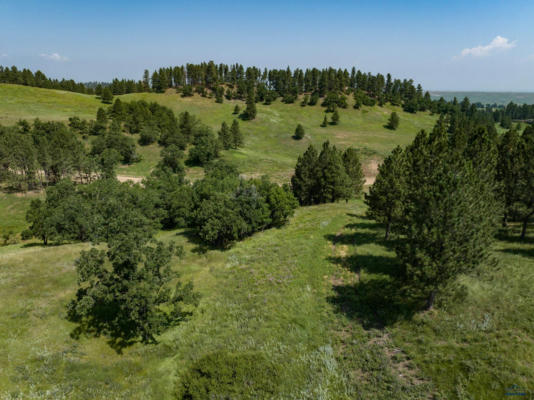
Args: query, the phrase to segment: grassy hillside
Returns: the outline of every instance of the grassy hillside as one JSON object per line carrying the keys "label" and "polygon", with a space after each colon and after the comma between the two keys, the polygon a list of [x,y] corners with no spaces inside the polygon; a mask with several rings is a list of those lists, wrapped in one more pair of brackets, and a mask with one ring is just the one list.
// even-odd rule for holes
{"label": "grassy hillside", "polygon": [[[240,149],[223,152],[223,157],[235,163],[241,172],[249,176],[267,174],[279,181],[287,181],[294,167],[297,157],[312,143],[318,146],[326,140],[343,147],[352,146],[359,148],[368,161],[382,158],[396,146],[408,144],[419,129],[431,129],[436,118],[426,113],[408,114],[395,107],[365,107],[361,110],[354,110],[349,97],[349,108],[339,110],[341,121],[338,126],[319,127],[325,114],[322,106],[301,107],[298,100],[295,104],[287,105],[278,101],[268,106],[257,104],[258,116],[254,121],[241,121],[241,128],[245,137],[245,146]],[[75,93],[4,84],[0,88],[0,124],[12,124],[21,119],[67,120],[71,115],[94,120],[97,108],[103,105],[94,97]],[[217,131],[223,121],[230,123],[237,117],[231,113],[237,103],[243,111],[245,104],[241,101],[227,101],[218,105],[214,100],[197,96],[184,98],[169,89],[166,94],[142,93],[119,96],[124,101],[141,100],[154,101],[169,107],[178,113],[188,110]],[[119,173],[130,176],[146,176],[159,160],[159,146],[139,147],[143,162],[122,167]],[[393,109],[399,113],[401,122],[397,131],[390,131],[384,127]],[[305,139],[298,141],[291,138],[298,123],[302,124],[306,131]],[[190,176],[195,177],[202,171],[192,168]]]}
{"label": "grassy hillside", "polygon": [[[245,137],[245,146],[241,149],[224,152],[222,157],[236,164],[240,171],[249,176],[255,176],[266,174],[279,181],[288,181],[299,154],[303,153],[310,143],[318,146],[327,139],[341,147],[353,146],[360,149],[367,160],[380,159],[390,152],[395,146],[408,144],[419,129],[431,129],[436,118],[426,113],[408,114],[395,107],[365,107],[361,110],[354,110],[349,100],[349,108],[339,110],[341,121],[338,126],[319,127],[324,117],[324,108],[318,105],[311,107],[301,107],[298,102],[287,105],[278,101],[268,106],[257,104],[258,115],[254,121],[241,121],[241,128]],[[169,90],[166,94],[143,93],[120,96],[123,101],[140,100],[155,101],[168,107],[179,113],[186,110],[200,117],[202,121],[217,131],[224,120],[230,124],[235,117],[232,113],[237,103],[243,111],[245,104],[240,101],[226,101],[222,104],[215,103],[213,99],[208,99],[197,96],[185,98]],[[397,131],[390,131],[384,127],[393,109],[400,114],[401,122]],[[299,141],[294,140],[292,136],[298,123],[304,126],[306,133],[305,138]],[[135,165],[124,169],[125,173],[136,174],[146,172]]]}
{"label": "grassy hillside", "polygon": [[72,116],[77,116],[88,119],[94,119],[98,108],[101,104],[99,100],[92,96],[65,91],[38,88],[8,84],[0,84],[0,125],[11,125],[22,119],[32,120],[38,118],[45,120],[52,120],[65,121]]}
{"label": "grassy hillside", "polygon": [[74,326],[65,320],[65,306],[75,290],[74,260],[85,244],[64,245],[59,247],[9,246],[0,248],[0,290],[3,300],[0,309],[0,397],[94,398],[169,399],[173,386],[192,361],[214,351],[223,349],[238,353],[250,350],[259,351],[283,367],[282,398],[317,399],[427,399],[433,394],[442,399],[502,399],[507,386],[516,384],[525,389],[534,389],[533,297],[529,295],[534,281],[534,239],[523,245],[512,240],[500,240],[494,251],[501,264],[477,278],[461,278],[467,287],[467,297],[429,313],[419,314],[409,320],[410,309],[396,293],[395,276],[397,266],[391,249],[383,245],[381,229],[363,217],[364,205],[359,201],[300,208],[288,226],[263,232],[240,243],[228,251],[211,250],[203,253],[180,231],[162,232],[160,239],[185,244],[186,256],[173,265],[187,280],[192,279],[202,296],[201,304],[192,319],[162,336],[158,345],[135,345],[118,354],[107,345],[105,338],[85,338],[76,341],[68,335]]}

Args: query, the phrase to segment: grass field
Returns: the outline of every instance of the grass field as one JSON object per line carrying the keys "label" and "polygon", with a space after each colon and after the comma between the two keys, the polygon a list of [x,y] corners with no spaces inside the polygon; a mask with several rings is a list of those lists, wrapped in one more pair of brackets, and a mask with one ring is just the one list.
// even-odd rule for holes
{"label": "grass field", "polygon": [[[341,147],[353,146],[361,150],[365,160],[381,159],[397,145],[407,145],[419,129],[431,129],[436,118],[427,113],[409,114],[393,107],[365,107],[361,110],[354,110],[349,97],[349,108],[340,110],[341,123],[337,126],[319,127],[325,114],[322,106],[302,107],[298,103],[287,105],[277,101],[270,105],[257,104],[258,115],[254,121],[241,121],[240,125],[245,138],[245,146],[240,149],[223,152],[223,157],[236,165],[242,173],[248,176],[267,174],[279,182],[287,182],[292,172],[298,155],[304,152],[310,142],[319,147],[326,139]],[[68,92],[2,84],[0,88],[0,124],[12,124],[21,119],[67,120],[71,115],[94,120],[98,107],[103,106],[95,97]],[[226,101],[222,104],[215,103],[214,99],[203,98],[197,95],[185,99],[170,89],[164,94],[142,93],[119,96],[124,101],[141,100],[154,101],[169,107],[178,113],[188,110],[217,132],[222,122],[231,123],[236,116],[231,113],[237,103],[242,110],[246,107],[242,101]],[[159,146],[153,145],[146,147],[139,146],[139,151],[143,158],[141,162],[120,168],[119,173],[129,176],[146,176],[159,160]],[[397,131],[390,131],[384,127],[393,109],[399,113],[401,122]],[[302,123],[307,133],[303,140],[297,141],[291,138],[298,123]],[[192,169],[192,178],[198,176],[198,169]]]}
{"label": "grass field", "polygon": [[202,297],[200,307],[189,321],[163,334],[158,345],[134,345],[118,355],[100,338],[72,339],[69,335],[74,326],[65,320],[65,306],[75,289],[74,260],[85,243],[50,247],[14,245],[0,248],[0,291],[3,300],[0,310],[0,398],[18,398],[171,398],[173,385],[191,362],[213,351],[224,349],[236,352],[258,351],[283,366],[282,398],[315,399],[427,399],[433,394],[442,399],[502,399],[507,386],[517,384],[525,390],[534,388],[533,298],[529,295],[534,281],[534,240],[521,244],[510,238],[500,241],[494,251],[501,264],[478,277],[462,277],[468,291],[465,299],[410,318],[403,300],[396,295],[395,276],[397,266],[393,252],[381,242],[382,230],[363,216],[365,206],[359,201],[300,208],[288,226],[260,233],[227,251],[212,250],[202,253],[179,231],[161,232],[160,239],[184,244],[187,256],[173,264],[185,280],[193,280]]}
{"label": "grass field", "polygon": [[[108,345],[104,337],[70,337],[74,325],[65,320],[66,306],[76,288],[75,260],[88,243],[43,247],[37,241],[0,246],[0,399],[171,399],[174,387],[194,360],[221,349],[241,354],[251,350],[262,353],[282,368],[281,399],[453,399],[494,400],[506,398],[506,388],[515,385],[523,391],[534,391],[534,237],[531,232],[526,242],[516,241],[517,233],[512,227],[512,235],[501,234],[493,252],[497,263],[483,268],[478,275],[459,277],[466,290],[449,293],[432,312],[415,312],[399,292],[396,277],[399,269],[391,243],[382,242],[383,229],[365,217],[365,206],[361,200],[299,208],[287,226],[258,233],[225,251],[202,249],[183,230],[159,232],[158,239],[184,245],[185,257],[172,263],[183,279],[193,281],[202,301],[190,320],[160,336],[158,345],[132,345],[119,354]],[[430,129],[435,117],[425,114],[401,114],[400,130],[392,133],[383,127],[392,108],[341,109],[341,125],[320,128],[324,108],[275,103],[270,106],[258,105],[258,119],[240,124],[246,139],[244,148],[222,154],[248,175],[268,174],[279,181],[287,181],[297,157],[310,142],[318,145],[326,138],[341,146],[354,146],[361,149],[367,163],[380,159],[398,144],[407,145],[420,128]],[[14,122],[19,118],[33,119],[35,109],[42,119],[66,120],[71,114],[92,118],[100,102],[88,96],[0,84],[0,121]],[[183,98],[170,92],[166,94],[140,94],[121,96],[125,100],[141,99],[160,102],[178,112],[189,110],[215,129],[224,121],[231,122],[234,102],[216,104],[213,99]],[[0,193],[0,233],[25,228],[24,213],[35,194],[24,195]],[[139,147],[143,162],[119,168],[121,176],[145,176],[159,159],[159,146]],[[290,138],[297,123],[303,123],[307,135],[300,143]],[[191,168],[187,174],[194,178],[202,175],[202,168]],[[17,98],[18,109],[2,100],[6,98]]]}

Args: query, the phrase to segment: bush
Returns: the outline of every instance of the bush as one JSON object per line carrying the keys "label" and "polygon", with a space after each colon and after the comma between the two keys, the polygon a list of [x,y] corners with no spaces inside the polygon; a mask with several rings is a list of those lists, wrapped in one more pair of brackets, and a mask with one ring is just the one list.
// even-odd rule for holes
{"label": "bush", "polygon": [[281,373],[280,367],[271,362],[262,354],[257,352],[231,353],[224,351],[220,351],[209,354],[194,362],[190,368],[181,378],[175,394],[177,399],[201,400],[208,399],[263,399],[276,398],[277,396]]}

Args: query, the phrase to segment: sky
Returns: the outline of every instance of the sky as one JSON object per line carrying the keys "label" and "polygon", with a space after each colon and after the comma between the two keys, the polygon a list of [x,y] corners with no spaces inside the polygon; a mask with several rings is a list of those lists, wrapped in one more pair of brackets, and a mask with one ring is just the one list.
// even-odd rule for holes
{"label": "sky", "polygon": [[165,0],[138,1],[108,0],[0,0],[0,65],[39,70],[52,77],[74,79],[78,81],[108,81],[114,78],[141,79],[143,70],[212,60],[218,63],[237,63],[272,68],[340,67],[349,69],[353,66],[365,72],[388,73],[397,78],[411,78],[428,90],[499,91],[534,91],[534,0],[412,0],[357,1],[275,0],[266,1],[220,0],[175,1]]}

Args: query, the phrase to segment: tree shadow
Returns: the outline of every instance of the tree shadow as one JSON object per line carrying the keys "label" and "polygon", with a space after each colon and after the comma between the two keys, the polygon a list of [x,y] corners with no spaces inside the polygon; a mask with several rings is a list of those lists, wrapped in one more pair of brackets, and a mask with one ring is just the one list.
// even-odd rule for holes
{"label": "tree shadow", "polygon": [[410,320],[418,310],[421,304],[420,300],[407,295],[404,289],[399,285],[397,281],[386,276],[381,276],[367,280],[363,280],[353,285],[341,285],[333,287],[334,295],[327,299],[334,307],[336,312],[345,314],[348,317],[359,321],[364,329],[382,329],[395,323],[401,320]]}
{"label": "tree shadow", "polygon": [[110,332],[107,329],[107,325],[99,321],[95,318],[85,318],[79,319],[73,318],[69,321],[79,324],[70,332],[70,337],[78,341],[82,336],[85,337],[98,338],[105,335],[107,339],[106,343],[118,354],[122,354],[124,349],[131,346],[140,341],[139,338],[133,336],[130,332],[123,330],[114,330]]}
{"label": "tree shadow", "polygon": [[499,250],[500,252],[505,253],[516,255],[519,255],[525,257],[529,257],[534,258],[534,248],[527,249],[517,248],[506,248],[508,249],[503,249]]}
{"label": "tree shadow", "polygon": [[206,253],[211,250],[216,250],[223,251],[229,249],[229,247],[225,247],[207,244],[199,238],[195,231],[192,229],[187,229],[176,233],[177,236],[181,236],[185,237],[187,241],[195,246],[191,251],[196,254],[202,255]]}
{"label": "tree shadow", "polygon": [[520,236],[519,229],[517,231],[505,228],[503,228],[498,231],[496,238],[497,240],[509,243],[520,244],[534,244],[534,236],[526,236],[523,240]]}

